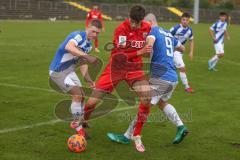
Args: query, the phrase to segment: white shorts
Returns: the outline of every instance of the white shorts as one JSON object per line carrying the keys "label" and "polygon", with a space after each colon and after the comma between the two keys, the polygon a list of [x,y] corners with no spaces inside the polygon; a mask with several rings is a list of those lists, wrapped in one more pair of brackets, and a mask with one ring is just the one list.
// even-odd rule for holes
{"label": "white shorts", "polygon": [[78,86],[80,87],[82,86],[80,81],[78,77],[75,72],[66,73],[62,72],[51,72],[50,75],[50,86],[55,90],[65,93],[69,92],[74,86]]}
{"label": "white shorts", "polygon": [[174,63],[176,67],[177,68],[181,68],[185,67],[185,65],[183,59],[183,54],[182,53],[178,51],[174,51]]}
{"label": "white shorts", "polygon": [[218,44],[214,44],[214,46],[216,54],[224,54],[224,44],[220,43],[216,43]]}
{"label": "white shorts", "polygon": [[159,79],[151,78],[149,81],[151,89],[153,90],[152,101],[151,99],[151,104],[156,105],[159,101],[160,99],[166,102],[168,100],[171,98],[172,94],[178,83],[179,82],[172,82]]}

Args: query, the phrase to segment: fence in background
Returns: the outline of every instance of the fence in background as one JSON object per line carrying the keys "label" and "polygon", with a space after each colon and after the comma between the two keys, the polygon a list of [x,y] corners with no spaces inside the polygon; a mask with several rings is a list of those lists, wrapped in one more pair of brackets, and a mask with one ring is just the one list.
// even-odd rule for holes
{"label": "fence in background", "polygon": [[[87,13],[76,8],[71,6],[62,0],[0,0],[0,19],[48,19],[51,17],[55,17],[58,19],[72,20],[76,20],[85,19]],[[105,14],[109,15],[116,20],[120,20],[124,19],[128,17],[128,11],[131,5],[127,4],[115,4],[99,3],[98,5]],[[178,21],[179,19],[177,16],[169,12],[165,7],[145,5],[146,11],[154,13],[159,21]],[[200,9],[200,22],[204,23],[211,22],[215,21],[218,16],[218,10],[206,9]],[[240,10],[228,11],[231,17],[232,23],[240,23]],[[91,8],[92,3],[85,2],[81,2],[81,4]],[[192,14],[192,10],[186,9],[182,9],[180,10],[187,11]]]}

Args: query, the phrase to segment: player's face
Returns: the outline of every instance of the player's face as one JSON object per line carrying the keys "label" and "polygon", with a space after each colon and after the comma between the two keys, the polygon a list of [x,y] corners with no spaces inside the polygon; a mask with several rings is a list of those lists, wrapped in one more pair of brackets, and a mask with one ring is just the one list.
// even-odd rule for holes
{"label": "player's face", "polygon": [[224,15],[222,16],[220,16],[220,20],[223,22],[227,20],[225,19],[228,18]]}
{"label": "player's face", "polygon": [[94,11],[95,10],[98,10],[98,6],[93,6]]}
{"label": "player's face", "polygon": [[130,19],[130,23],[131,29],[136,29],[141,27],[141,21],[139,22],[133,21],[135,20]]}
{"label": "player's face", "polygon": [[87,29],[87,38],[90,40],[96,39],[101,30],[101,29],[98,28],[94,26],[89,26]]}
{"label": "player's face", "polygon": [[187,27],[189,25],[190,19],[185,17],[181,18],[181,23],[183,27]]}

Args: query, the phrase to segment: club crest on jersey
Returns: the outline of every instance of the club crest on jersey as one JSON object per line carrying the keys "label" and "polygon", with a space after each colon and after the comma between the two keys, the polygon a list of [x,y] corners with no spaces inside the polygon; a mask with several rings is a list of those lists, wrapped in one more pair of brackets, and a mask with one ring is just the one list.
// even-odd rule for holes
{"label": "club crest on jersey", "polygon": [[119,36],[119,45],[122,46],[126,46],[127,37],[125,36]]}

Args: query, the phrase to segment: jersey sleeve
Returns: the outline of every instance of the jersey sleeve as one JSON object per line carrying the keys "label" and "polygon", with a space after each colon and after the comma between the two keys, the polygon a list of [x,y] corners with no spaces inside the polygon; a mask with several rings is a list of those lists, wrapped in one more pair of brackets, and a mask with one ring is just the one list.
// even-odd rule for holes
{"label": "jersey sleeve", "polygon": [[189,40],[193,40],[194,38],[192,29],[190,29],[190,31]]}
{"label": "jersey sleeve", "polygon": [[73,35],[73,39],[72,37],[69,41],[73,41],[74,42],[76,46],[80,45],[84,42],[84,38],[83,35],[79,34],[77,34]]}
{"label": "jersey sleeve", "polygon": [[227,29],[227,22],[226,21],[223,28],[225,32]]}
{"label": "jersey sleeve", "polygon": [[103,28],[104,28],[104,24],[102,16],[102,13],[100,11],[98,18],[101,22]]}
{"label": "jersey sleeve", "polygon": [[217,22],[213,24],[210,28],[212,31],[215,31],[217,26]]}
{"label": "jersey sleeve", "polygon": [[155,28],[152,28],[148,36],[146,37],[148,38],[152,38],[156,39],[158,34],[157,33],[158,29],[154,27]]}
{"label": "jersey sleeve", "polygon": [[85,24],[87,28],[91,19],[91,12],[92,11],[88,12],[86,19],[86,24]]}
{"label": "jersey sleeve", "polygon": [[175,26],[170,29],[171,34],[172,34],[174,37],[178,28],[178,25]]}

